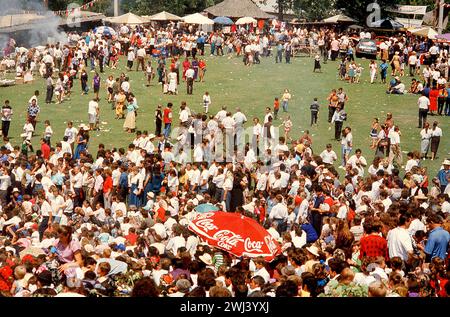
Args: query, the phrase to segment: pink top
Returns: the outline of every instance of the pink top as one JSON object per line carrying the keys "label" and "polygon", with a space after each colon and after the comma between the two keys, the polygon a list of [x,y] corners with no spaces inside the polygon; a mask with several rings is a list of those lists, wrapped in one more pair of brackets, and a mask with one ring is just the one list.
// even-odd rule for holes
{"label": "pink top", "polygon": [[72,239],[68,245],[66,246],[59,242],[58,238],[55,242],[54,246],[55,246],[57,250],[58,260],[63,263],[67,263],[75,261],[74,260],[74,255],[76,252],[81,250],[81,247],[79,241],[75,239]]}

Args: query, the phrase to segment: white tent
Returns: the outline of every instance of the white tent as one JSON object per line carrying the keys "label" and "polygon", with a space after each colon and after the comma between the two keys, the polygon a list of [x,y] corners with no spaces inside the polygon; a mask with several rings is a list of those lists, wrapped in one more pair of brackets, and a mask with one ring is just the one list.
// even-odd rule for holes
{"label": "white tent", "polygon": [[106,18],[105,21],[116,24],[128,24],[132,25],[148,23],[149,22],[148,20],[144,18],[130,12],[123,15],[116,17]]}
{"label": "white tent", "polygon": [[437,34],[439,33],[430,27],[422,27],[416,29],[410,30],[411,34],[413,34],[419,36],[426,37],[430,39],[435,39]]}
{"label": "white tent", "polygon": [[151,21],[180,21],[182,18],[178,16],[165,11],[163,11],[161,12],[151,16],[143,16],[143,18],[145,18]]}
{"label": "white tent", "polygon": [[241,17],[243,18],[239,18],[236,22],[236,25],[240,25],[251,24],[257,23],[257,20],[251,17]]}
{"label": "white tent", "polygon": [[185,23],[190,24],[209,25],[213,25],[214,23],[214,21],[206,17],[199,13],[195,13],[195,14],[188,15],[182,18],[182,21]]}
{"label": "white tent", "polygon": [[357,21],[345,15],[340,14],[338,15],[337,15],[324,19],[323,22],[330,23],[348,22],[355,22]]}

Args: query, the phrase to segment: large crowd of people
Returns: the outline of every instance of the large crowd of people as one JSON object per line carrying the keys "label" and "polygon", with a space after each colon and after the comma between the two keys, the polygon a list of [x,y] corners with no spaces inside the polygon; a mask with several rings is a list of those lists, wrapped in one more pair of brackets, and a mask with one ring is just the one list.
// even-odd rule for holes
{"label": "large crowd of people", "polygon": [[[318,145],[307,130],[300,138],[291,136],[292,123],[287,115],[279,128],[275,122],[280,111],[285,117],[292,96],[287,88],[265,111],[264,117],[249,118],[242,109],[222,107],[218,113],[209,113],[211,98],[207,92],[203,97],[204,113],[194,113],[187,103],[159,105],[155,112],[155,131],[136,130],[137,97],[125,72],[117,78],[100,79],[106,68],[117,69],[120,55],[127,60],[127,71],[144,71],[148,86],[156,79],[166,94],[178,94],[181,82],[186,82],[186,94],[192,94],[194,83],[203,81],[207,73],[204,55],[242,56],[245,65],[259,64],[272,56],[275,62],[290,62],[290,57],[305,44],[317,50],[315,65],[340,59],[339,73],[342,80],[358,84],[362,69],[354,62],[351,36],[328,29],[294,28],[266,33],[241,29],[230,35],[219,32],[206,33],[192,29],[131,29],[121,26],[118,39],[89,33],[70,34],[68,45],[47,45],[43,50],[33,49],[16,53],[17,73],[40,73],[46,84],[46,102],[69,102],[72,89],[86,94],[93,89],[88,112],[89,124],[76,127],[69,121],[62,139],[56,140],[48,119],[39,149],[33,149],[32,143],[42,100],[37,90],[30,99],[20,144],[12,145],[9,140],[9,126],[14,114],[7,100],[2,108],[2,135],[0,185],[0,295],[21,297],[120,296],[223,297],[348,297],[446,297],[450,295],[448,249],[450,237],[450,160],[439,157],[438,150],[442,131],[437,120],[427,121],[427,115],[449,115],[448,76],[448,48],[430,41],[406,36],[392,37],[381,44],[382,65],[390,61],[393,79],[388,92],[397,91],[407,63],[420,87],[410,93],[419,93],[420,150],[408,152],[406,162],[402,156],[399,121],[391,112],[382,120],[375,118],[368,129],[375,154],[363,153],[353,141],[352,130],[345,122],[351,111],[345,105],[350,98],[343,89],[333,90],[328,98],[328,122],[335,125],[335,138],[341,143],[339,168],[334,167],[338,157],[331,144]],[[238,257],[208,244],[186,227],[198,214],[196,206],[210,203],[222,211],[240,213],[259,222],[281,245],[281,252],[270,263],[261,258]],[[99,128],[99,93],[106,94],[117,119],[124,119],[123,130],[135,134],[127,148],[89,148],[90,132]],[[443,163],[438,173],[432,176],[420,163],[429,153]],[[380,81],[386,81],[387,68],[372,61],[370,69],[371,82],[381,73]],[[311,104],[311,125],[317,124],[318,99]],[[94,75],[89,85],[89,71]],[[75,88],[79,79],[81,89]]]}

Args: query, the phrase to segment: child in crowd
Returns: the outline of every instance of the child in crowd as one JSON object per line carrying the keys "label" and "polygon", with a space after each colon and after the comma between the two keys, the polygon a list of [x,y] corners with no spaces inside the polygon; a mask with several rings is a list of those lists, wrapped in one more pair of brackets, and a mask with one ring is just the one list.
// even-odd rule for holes
{"label": "child in crowd", "polygon": [[211,98],[208,91],[207,90],[203,96],[203,102],[204,112],[207,113],[208,113],[209,107],[211,103]]}
{"label": "child in crowd", "polygon": [[43,137],[48,145],[51,146],[51,138],[53,134],[53,131],[49,120],[45,120],[44,125],[45,123],[45,129]]}
{"label": "child in crowd", "polygon": [[275,97],[274,102],[274,118],[276,121],[279,110],[280,105],[279,100],[279,98],[277,97]]}

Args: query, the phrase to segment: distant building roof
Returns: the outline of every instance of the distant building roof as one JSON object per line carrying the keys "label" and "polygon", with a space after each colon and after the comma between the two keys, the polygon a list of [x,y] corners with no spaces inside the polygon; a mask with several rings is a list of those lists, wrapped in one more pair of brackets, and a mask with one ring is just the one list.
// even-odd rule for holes
{"label": "distant building roof", "polygon": [[6,33],[31,29],[40,27],[44,24],[53,23],[60,25],[72,24],[77,22],[81,23],[101,20],[106,17],[102,14],[88,11],[80,11],[74,16],[67,17],[65,16],[61,16],[50,13],[43,14],[33,13],[12,14],[3,16],[0,16],[0,33]]}
{"label": "distant building roof", "polygon": [[252,0],[224,0],[224,1],[215,5],[205,9],[204,11],[216,17],[219,16],[224,16],[232,18],[238,18],[247,16],[252,17],[258,19],[268,19],[272,17],[257,6]]}

